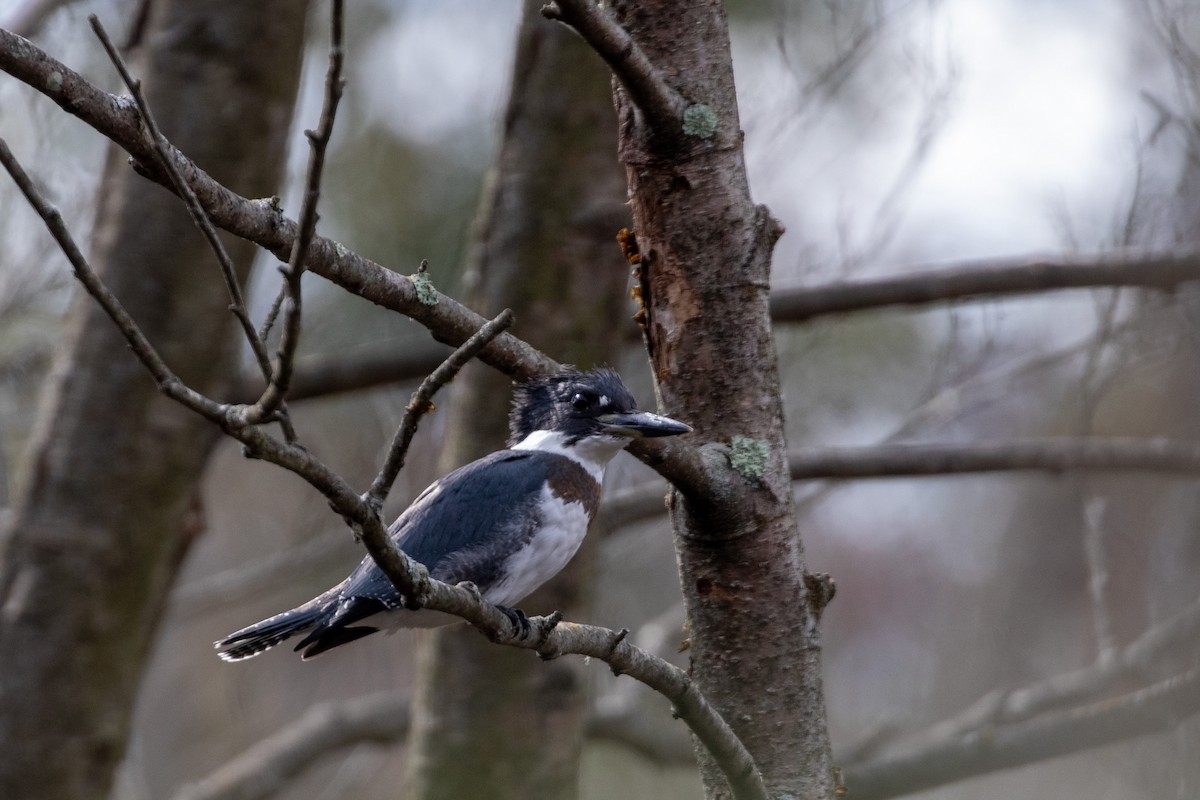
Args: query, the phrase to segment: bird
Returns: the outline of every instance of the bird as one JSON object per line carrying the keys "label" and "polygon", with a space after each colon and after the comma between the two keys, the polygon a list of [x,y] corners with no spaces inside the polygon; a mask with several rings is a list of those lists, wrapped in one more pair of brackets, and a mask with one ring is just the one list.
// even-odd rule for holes
{"label": "bird", "polygon": [[[688,425],[664,416],[638,410],[633,396],[614,369],[603,367],[582,371],[571,368],[517,385],[511,410],[509,446],[466,465],[433,482],[389,527],[388,534],[400,549],[427,568],[432,578],[452,584],[470,580],[487,601],[499,607],[522,630],[528,630],[529,621],[515,605],[563,569],[578,549],[599,506],[605,467],[632,439],[681,435],[692,431]],[[304,660],[381,630],[430,627],[460,621],[454,616],[430,610],[413,610],[368,555],[345,580],[305,603],[237,631],[214,643],[220,658],[230,662],[248,659],[294,636],[306,634],[294,647]]]}

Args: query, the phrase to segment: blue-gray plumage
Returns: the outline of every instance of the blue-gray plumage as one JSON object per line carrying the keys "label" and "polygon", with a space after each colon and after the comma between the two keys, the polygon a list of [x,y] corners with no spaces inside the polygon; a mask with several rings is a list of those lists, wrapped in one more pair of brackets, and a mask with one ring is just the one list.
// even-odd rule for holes
{"label": "blue-gray plumage", "polygon": [[[432,577],[445,582],[473,581],[487,600],[503,608],[519,624],[526,624],[523,613],[511,607],[559,572],[576,552],[598,507],[605,465],[634,437],[677,435],[691,429],[666,417],[636,411],[636,402],[614,370],[598,369],[585,372],[570,371],[528,382],[517,389],[510,421],[511,446],[456,470],[429,486],[388,529],[401,549],[428,568]],[[251,657],[299,633],[307,634],[295,647],[306,659],[379,630],[442,624],[456,620],[436,612],[412,610],[369,556],[345,581],[301,606],[242,629],[215,643],[222,659],[233,661]]]}

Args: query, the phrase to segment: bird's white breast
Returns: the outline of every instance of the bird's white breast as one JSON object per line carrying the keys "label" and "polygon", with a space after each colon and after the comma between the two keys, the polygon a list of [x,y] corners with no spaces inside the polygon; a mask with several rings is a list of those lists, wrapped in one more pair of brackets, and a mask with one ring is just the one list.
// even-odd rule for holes
{"label": "bird's white breast", "polygon": [[563,569],[577,551],[585,536],[590,520],[584,505],[576,500],[565,500],[555,495],[549,487],[542,491],[539,507],[543,523],[526,545],[510,555],[501,573],[506,576],[485,591],[483,597],[494,604],[509,606],[518,603]]}

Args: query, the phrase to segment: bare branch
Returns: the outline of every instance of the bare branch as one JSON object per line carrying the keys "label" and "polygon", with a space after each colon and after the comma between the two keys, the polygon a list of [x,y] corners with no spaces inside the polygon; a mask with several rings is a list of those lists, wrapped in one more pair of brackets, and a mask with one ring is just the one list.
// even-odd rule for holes
{"label": "bare branch", "polygon": [[[622,744],[641,756],[663,765],[678,764],[695,766],[697,753],[689,738],[659,715],[648,713],[645,689],[631,682],[617,682],[598,696],[588,720],[589,736]],[[633,635],[635,644],[658,656],[668,659],[677,654],[686,635],[686,614],[682,601],[669,607],[645,622]]]}
{"label": "bare branch", "polygon": [[339,702],[325,702],[311,707],[298,719],[276,733],[260,741],[202,780],[184,786],[173,796],[173,800],[259,800],[274,795],[291,780],[341,748],[367,741],[382,743],[394,742],[406,734],[409,726],[408,701],[393,692],[382,692]]}
{"label": "bare branch", "polygon": [[1063,437],[1020,442],[985,444],[912,444],[841,448],[800,448],[789,453],[789,467],[795,480],[900,477],[1022,470],[1058,472],[1069,470],[1123,471],[1172,473],[1187,475],[1200,473],[1200,444],[1182,443],[1165,439],[1117,438],[1073,438]]}
{"label": "bare branch", "polygon": [[[301,283],[306,261],[318,220],[317,208],[327,146],[331,138],[337,109],[344,85],[341,75],[344,61],[343,37],[344,29],[344,0],[333,0],[331,7],[331,40],[325,84],[325,94],[317,131],[305,131],[310,144],[310,156],[307,171],[305,191],[298,223],[298,230],[287,266],[283,270],[283,329],[268,385],[260,398],[247,412],[247,420],[255,424],[269,418],[282,404],[289,390],[300,335],[302,298]],[[263,324],[264,333],[269,331],[269,325]]]}
{"label": "bare branch", "polygon": [[411,397],[401,423],[394,436],[385,462],[371,486],[366,498],[367,503],[379,513],[396,478],[403,467],[408,449],[415,434],[421,417],[433,408],[431,398],[441,387],[452,380],[458,373],[478,352],[513,323],[513,312],[506,308],[459,347],[425,379]]}
{"label": "bare branch", "polygon": [[[135,105],[102,91],[26,40],[0,29],[0,68],[48,96],[68,112],[88,124],[130,153],[143,175],[173,191],[178,191],[157,163],[154,148],[143,138]],[[462,343],[488,321],[423,281],[419,291],[413,276],[404,277],[355,253],[339,243],[314,234],[306,267],[350,292],[410,318],[427,328],[436,340],[454,345]],[[168,156],[214,225],[255,243],[283,259],[289,258],[299,226],[282,214],[275,199],[248,200],[215,181],[179,151],[168,144]],[[628,450],[688,495],[702,499],[722,496],[728,471],[724,464],[709,461],[699,450],[681,441],[645,440],[634,442]],[[561,371],[562,365],[509,333],[503,333],[479,353],[478,359],[518,380]]]}
{"label": "bare branch", "polygon": [[1065,289],[1124,286],[1171,291],[1183,283],[1200,279],[1200,252],[1149,253],[1130,251],[1064,259],[1052,259],[972,262],[945,268],[910,271],[895,277],[831,283],[823,286],[777,290],[771,294],[772,319],[784,322],[803,322],[819,317],[900,305],[916,306],[958,300],[1019,295]]}
{"label": "bare branch", "polygon": [[560,21],[574,29],[605,61],[622,84],[654,133],[670,136],[679,136],[683,133],[684,112],[688,102],[674,90],[668,86],[645,53],[625,30],[612,19],[609,12],[591,0],[559,0],[543,6],[542,13],[546,18]]}
{"label": "bare branch", "polygon": [[259,329],[258,335],[265,342],[268,338],[271,330],[275,323],[284,301],[287,295],[288,289],[286,280],[280,287]]}

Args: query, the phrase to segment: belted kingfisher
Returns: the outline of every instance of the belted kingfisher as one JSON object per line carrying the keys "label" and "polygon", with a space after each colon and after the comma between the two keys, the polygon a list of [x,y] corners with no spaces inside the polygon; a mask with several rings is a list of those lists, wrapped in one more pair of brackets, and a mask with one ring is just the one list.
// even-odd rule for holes
{"label": "belted kingfisher", "polygon": [[[603,368],[583,372],[572,370],[527,382],[517,388],[510,417],[510,447],[477,460],[432,483],[389,528],[389,534],[404,552],[427,567],[431,576],[446,583],[473,582],[486,600],[502,608],[519,626],[529,624],[521,612],[511,608],[560,571],[577,551],[599,506],[604,470],[610,460],[634,438],[670,436],[689,432],[691,427],[666,417],[636,410],[635,400],[615,370]],[[427,610],[410,611],[396,589],[368,555],[344,581],[306,603],[238,631],[215,643],[221,658],[229,662],[249,658],[299,633],[308,633],[294,648],[306,659],[382,629],[429,627],[457,621],[454,617]]]}

